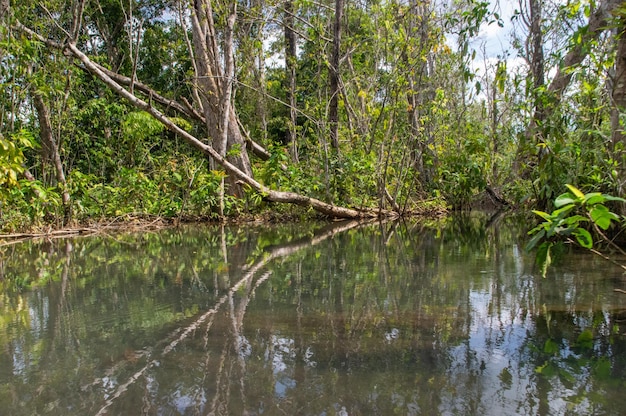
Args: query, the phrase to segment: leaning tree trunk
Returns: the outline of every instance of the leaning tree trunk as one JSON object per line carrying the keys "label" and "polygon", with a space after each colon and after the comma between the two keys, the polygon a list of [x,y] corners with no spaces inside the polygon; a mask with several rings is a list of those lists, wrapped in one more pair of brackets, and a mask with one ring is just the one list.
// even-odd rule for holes
{"label": "leaning tree trunk", "polygon": [[[247,185],[250,189],[262,195],[265,200],[272,202],[294,204],[311,208],[330,217],[347,218],[397,217],[399,213],[378,209],[355,209],[337,206],[297,193],[273,190],[255,180],[252,175],[248,158],[244,150],[242,135],[232,104],[228,112],[228,145],[242,144],[238,157],[229,156],[225,157],[210,144],[199,139],[180,127],[153,105],[153,99],[159,97],[155,102],[166,101],[157,92],[140,83],[134,83],[134,91],[138,91],[148,97],[147,101],[138,97],[136,92],[132,93],[122,85],[128,79],[119,75],[109,76],[110,72],[94,62],[78,48],[75,41],[67,38],[62,43],[44,37],[16,20],[13,27],[32,39],[45,44],[48,48],[60,50],[66,56],[75,58],[78,64],[108,86],[114,92],[127,100],[135,107],[146,112],[193,147],[213,159],[216,165],[223,167],[237,186]],[[206,89],[200,89],[207,126],[215,129],[219,125],[220,113],[211,111],[215,106],[215,98],[206,95],[214,92],[219,99],[220,92],[214,70],[219,67],[210,66],[211,56],[216,57],[214,63],[219,60],[216,53],[217,47],[211,37],[197,38],[202,33],[211,34],[209,20],[212,15],[211,10],[200,7],[195,12],[207,11],[204,17],[199,18],[198,14],[194,13],[194,44],[198,46],[196,53],[198,72],[208,75],[197,79],[198,85]],[[220,135],[211,136],[212,141],[219,145]],[[177,108],[182,109],[186,106],[178,104]],[[200,114],[193,118],[203,118]],[[190,108],[189,113],[195,114]],[[121,84],[119,80],[125,80]]]}
{"label": "leaning tree trunk", "polygon": [[[126,99],[137,108],[147,112],[167,128],[181,137],[191,145],[213,159],[216,163],[224,168],[237,181],[241,181],[260,194],[268,201],[280,203],[288,203],[312,208],[321,213],[332,217],[343,218],[368,218],[380,216],[393,217],[399,213],[380,210],[359,210],[337,206],[297,193],[272,190],[255,180],[251,175],[240,169],[224,157],[210,145],[203,142],[178,126],[161,112],[149,103],[136,97],[106,74],[81,51],[71,42],[65,45],[60,45],[53,42],[46,42],[49,46],[62,48],[67,53],[78,59],[85,67],[91,73],[102,81],[115,92]],[[37,36],[34,32],[23,26],[19,28],[33,36]]]}

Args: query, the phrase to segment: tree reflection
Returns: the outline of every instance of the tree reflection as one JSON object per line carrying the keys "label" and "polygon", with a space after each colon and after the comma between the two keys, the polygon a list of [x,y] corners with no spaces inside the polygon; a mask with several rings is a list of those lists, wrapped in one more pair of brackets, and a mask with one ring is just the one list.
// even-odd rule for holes
{"label": "tree reflection", "polygon": [[12,414],[340,414],[537,414],[596,413],[619,414],[626,404],[622,392],[626,382],[626,344],[620,314],[626,311],[625,298],[611,291],[618,277],[608,266],[582,254],[572,255],[572,263],[554,267],[549,279],[534,277],[532,261],[519,249],[525,245],[513,217],[452,216],[437,223],[336,223],[313,229],[286,224],[278,228],[213,228],[205,230],[176,230],[110,239],[82,239],[11,247],[12,256],[3,256],[0,334],[0,404]]}

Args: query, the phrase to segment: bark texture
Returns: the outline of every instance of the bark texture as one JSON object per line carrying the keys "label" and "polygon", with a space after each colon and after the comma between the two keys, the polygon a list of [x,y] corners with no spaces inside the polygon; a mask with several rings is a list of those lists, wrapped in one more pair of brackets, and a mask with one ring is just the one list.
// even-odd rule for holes
{"label": "bark texture", "polygon": [[335,16],[333,32],[333,48],[331,60],[330,77],[330,89],[329,118],[331,145],[337,152],[339,148],[338,127],[338,101],[341,93],[339,80],[340,74],[339,65],[340,67],[340,57],[341,41],[344,0],[335,0]]}
{"label": "bark texture", "polygon": [[620,196],[624,194],[624,188],[626,184],[626,137],[624,121],[624,116],[626,113],[626,16],[621,16],[618,20],[619,24],[617,37],[618,41],[615,59],[615,69],[611,94],[613,107],[611,115],[612,141],[615,157],[619,164],[618,192]]}
{"label": "bark texture", "polygon": [[[245,146],[245,139],[240,128],[236,114],[230,102],[234,72],[232,68],[232,36],[225,36],[225,42],[223,46],[224,54],[222,58],[217,42],[218,37],[213,19],[213,8],[210,0],[195,0],[193,4],[191,17],[192,29],[192,42],[194,53],[196,76],[196,86],[201,102],[195,104],[203,110],[207,128],[211,141],[212,147],[223,157],[227,155],[227,159],[242,172],[248,176],[252,176],[250,161]],[[230,178],[229,183],[230,194],[243,195],[243,190],[234,178]],[[236,8],[228,18],[228,31],[232,31],[236,14]]]}
{"label": "bark texture", "polygon": [[290,115],[290,119],[287,139],[287,143],[290,144],[290,151],[293,162],[298,162],[298,150],[296,138],[296,125],[297,121],[296,104],[296,73],[297,59],[296,55],[297,51],[296,36],[294,28],[294,8],[292,0],[287,0],[285,4],[284,25],[285,47],[285,66],[288,86],[287,93]]}

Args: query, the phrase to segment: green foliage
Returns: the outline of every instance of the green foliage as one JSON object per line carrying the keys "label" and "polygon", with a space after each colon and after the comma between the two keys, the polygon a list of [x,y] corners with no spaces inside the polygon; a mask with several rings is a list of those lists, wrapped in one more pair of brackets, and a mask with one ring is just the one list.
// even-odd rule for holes
{"label": "green foliage", "polygon": [[593,248],[594,242],[591,232],[584,225],[590,224],[604,231],[608,230],[614,222],[620,222],[621,218],[610,210],[605,204],[611,202],[626,202],[623,198],[616,197],[595,192],[585,194],[575,187],[567,184],[568,192],[561,194],[555,199],[554,204],[557,209],[551,213],[535,210],[531,211],[545,220],[527,233],[532,236],[526,247],[529,251],[537,247],[536,263],[541,267],[542,276],[545,277],[552,260],[552,253],[555,246],[564,242],[575,242],[580,246],[587,249]]}
{"label": "green foliage", "polygon": [[8,139],[4,139],[0,134],[0,192],[0,197],[9,188],[17,185],[19,176],[24,170],[23,164],[24,162],[23,148],[34,148],[34,142],[32,134],[26,130],[21,130]]}
{"label": "green foliage", "polygon": [[[570,46],[582,46],[587,59],[567,69],[573,86],[555,96],[547,84],[535,87],[526,67],[508,65],[513,56],[505,51],[495,64],[486,59],[484,71],[474,70],[481,54],[472,46],[483,25],[502,26],[509,23],[484,1],[462,0],[442,10],[423,3],[415,8],[399,2],[346,3],[342,22],[339,111],[339,149],[330,149],[328,117],[330,58],[334,14],[331,8],[309,0],[294,2],[294,30],[302,35],[294,65],[296,125],[291,126],[286,69],[267,57],[284,55],[284,27],[267,23],[261,16],[277,5],[240,4],[235,33],[236,86],[233,105],[244,131],[271,153],[268,162],[253,161],[257,177],[270,187],[303,193],[334,203],[359,207],[390,206],[383,194],[387,190],[401,207],[413,208],[426,198],[443,198],[448,206],[466,209],[487,184],[504,192],[508,200],[527,203],[548,212],[563,183],[574,183],[593,192],[614,193],[622,181],[624,144],[611,138],[616,117],[605,77],[615,66],[615,37],[600,37],[589,42],[582,21],[589,18],[590,6],[578,0],[544,11],[543,33],[554,50],[545,54],[545,68],[559,67]],[[39,152],[39,124],[28,95],[36,92],[44,97],[59,144],[66,177],[70,178],[74,211],[80,219],[137,212],[171,216],[185,214],[211,215],[214,205],[214,185],[220,174],[196,170],[205,160],[146,113],[132,108],[87,72],[77,69],[70,59],[9,26],[0,28],[0,79],[8,92],[0,100],[0,181],[4,199],[3,213],[42,202],[41,208],[12,213],[15,225],[54,217],[59,190],[44,151]],[[84,6],[84,28],[76,42],[95,62],[145,84],[169,99],[194,103],[195,78],[187,29],[172,17],[178,14],[167,1],[127,2],[105,1]],[[70,9],[53,12],[56,22],[44,8],[15,4],[12,15],[47,39],[64,42],[72,20]],[[175,112],[173,106],[162,106],[136,88],[135,93],[175,120],[176,124],[199,137],[205,137],[207,128]],[[262,195],[247,195],[248,199],[225,201],[229,212],[261,208]],[[216,41],[220,49],[226,4],[217,2]],[[38,180],[18,188],[22,166],[27,166]],[[610,216],[598,208],[590,215],[601,230]],[[585,247],[593,241],[584,231],[571,231],[571,237]],[[528,39],[514,37],[513,48],[524,54]],[[30,136],[31,148],[13,140],[20,135]],[[247,150],[235,145],[229,152],[233,156]],[[525,17],[520,9],[513,17],[513,24]],[[292,129],[296,135],[295,145],[286,141]],[[149,195],[149,201],[137,202],[138,195]],[[539,103],[546,112],[538,118]],[[269,48],[263,38],[274,39]]]}

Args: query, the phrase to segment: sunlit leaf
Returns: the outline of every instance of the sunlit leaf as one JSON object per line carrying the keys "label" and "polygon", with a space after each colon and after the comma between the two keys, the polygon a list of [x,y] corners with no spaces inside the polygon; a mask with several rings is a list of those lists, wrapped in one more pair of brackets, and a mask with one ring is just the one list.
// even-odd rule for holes
{"label": "sunlit leaf", "polygon": [[545,212],[537,210],[532,210],[532,212],[541,217],[547,221],[552,221],[552,219],[551,215]]}
{"label": "sunlit leaf", "polygon": [[564,185],[566,186],[575,197],[581,200],[583,200],[585,196],[580,190],[573,186],[569,184]]}
{"label": "sunlit leaf", "polygon": [[569,204],[552,212],[551,216],[553,219],[553,221],[558,220],[564,219],[569,213],[571,211],[575,208],[575,205],[571,204]]}

